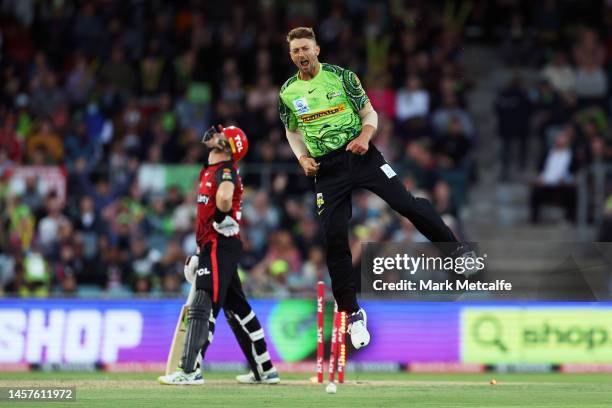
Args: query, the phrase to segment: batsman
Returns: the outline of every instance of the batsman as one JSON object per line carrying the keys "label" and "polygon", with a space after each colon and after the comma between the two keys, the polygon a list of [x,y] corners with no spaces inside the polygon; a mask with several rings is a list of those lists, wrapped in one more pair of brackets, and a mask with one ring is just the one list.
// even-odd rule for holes
{"label": "batsman", "polygon": [[210,128],[204,135],[202,142],[209,150],[208,163],[200,172],[197,200],[197,218],[196,239],[200,253],[188,257],[185,268],[186,279],[194,285],[187,311],[187,328],[182,356],[176,372],[159,377],[161,384],[178,385],[203,384],[204,380],[198,362],[199,356],[203,357],[213,338],[215,324],[218,313],[222,307],[228,322],[251,368],[251,373],[237,376],[237,381],[242,383],[273,384],[280,382],[278,374],[270,359],[262,327],[246,298],[237,272],[238,262],[241,256],[242,246],[240,235],[241,206],[243,186],[235,164],[247,154],[248,142],[246,135],[240,128],[232,126],[225,128],[220,126]]}

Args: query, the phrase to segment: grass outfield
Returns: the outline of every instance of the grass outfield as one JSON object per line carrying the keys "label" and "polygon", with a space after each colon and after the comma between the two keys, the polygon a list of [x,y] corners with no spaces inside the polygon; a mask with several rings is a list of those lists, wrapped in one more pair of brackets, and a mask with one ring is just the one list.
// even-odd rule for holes
{"label": "grass outfield", "polygon": [[[38,404],[21,402],[16,405],[0,401],[0,406],[14,406],[22,408],[31,406],[68,407],[186,407],[284,407],[384,407],[397,406],[432,407],[612,407],[612,376],[603,374],[409,374],[347,373],[347,383],[338,387],[337,395],[325,394],[324,385],[310,384],[306,374],[284,374],[280,385],[268,386],[238,385],[233,380],[234,374],[218,373],[205,373],[207,384],[200,386],[164,386],[157,383],[155,375],[139,373],[0,373],[0,387],[15,386],[77,386],[77,401],[69,403]],[[488,384],[493,377],[497,380],[497,385]]]}

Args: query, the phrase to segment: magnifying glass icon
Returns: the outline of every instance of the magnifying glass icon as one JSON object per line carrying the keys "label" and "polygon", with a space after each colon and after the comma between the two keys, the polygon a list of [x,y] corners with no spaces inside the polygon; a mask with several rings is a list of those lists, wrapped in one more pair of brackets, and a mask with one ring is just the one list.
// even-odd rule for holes
{"label": "magnifying glass icon", "polygon": [[500,321],[495,316],[486,315],[479,318],[473,325],[473,337],[476,342],[484,346],[492,346],[497,348],[504,353],[508,351],[502,340],[502,329]]}

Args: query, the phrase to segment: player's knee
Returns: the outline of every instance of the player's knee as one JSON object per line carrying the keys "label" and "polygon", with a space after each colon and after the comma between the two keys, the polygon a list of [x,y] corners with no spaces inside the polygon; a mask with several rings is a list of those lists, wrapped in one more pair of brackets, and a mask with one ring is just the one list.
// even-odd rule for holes
{"label": "player's knee", "polygon": [[327,252],[328,256],[346,252],[349,248],[347,232],[346,230],[342,232],[328,232],[326,235]]}
{"label": "player's knee", "polygon": [[412,215],[423,202],[427,202],[425,198],[415,197],[409,192],[407,190],[405,195],[403,195],[401,200],[397,200],[392,207],[397,212],[404,216],[408,216]]}
{"label": "player's knee", "polygon": [[212,307],[212,302],[210,296],[206,291],[201,289],[197,289],[193,300],[189,307],[188,315],[188,319],[201,320],[209,320]]}

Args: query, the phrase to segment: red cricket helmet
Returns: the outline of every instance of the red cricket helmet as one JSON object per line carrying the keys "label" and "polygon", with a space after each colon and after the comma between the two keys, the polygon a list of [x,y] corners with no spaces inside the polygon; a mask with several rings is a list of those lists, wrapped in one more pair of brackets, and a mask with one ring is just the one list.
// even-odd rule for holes
{"label": "red cricket helmet", "polygon": [[231,149],[232,155],[234,162],[239,162],[247,153],[249,144],[245,132],[241,129],[235,126],[231,126],[226,128],[221,127],[222,132],[227,139]]}

